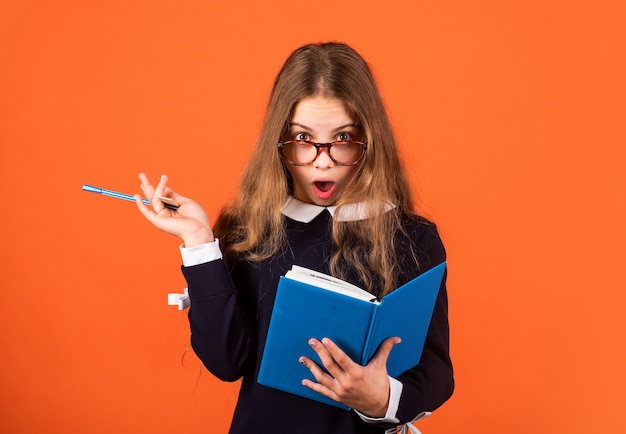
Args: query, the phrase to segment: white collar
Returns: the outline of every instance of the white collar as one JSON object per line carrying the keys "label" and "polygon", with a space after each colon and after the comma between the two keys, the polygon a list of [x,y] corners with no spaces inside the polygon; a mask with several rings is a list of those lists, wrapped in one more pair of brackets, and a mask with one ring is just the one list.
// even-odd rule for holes
{"label": "white collar", "polygon": [[[303,202],[290,195],[281,210],[282,214],[292,219],[302,223],[309,223],[326,209],[336,221],[354,221],[363,220],[368,218],[365,203],[361,203],[347,204],[343,206],[338,210],[336,206],[331,206],[325,207],[313,204]],[[388,201],[385,205],[384,213],[396,207]]]}

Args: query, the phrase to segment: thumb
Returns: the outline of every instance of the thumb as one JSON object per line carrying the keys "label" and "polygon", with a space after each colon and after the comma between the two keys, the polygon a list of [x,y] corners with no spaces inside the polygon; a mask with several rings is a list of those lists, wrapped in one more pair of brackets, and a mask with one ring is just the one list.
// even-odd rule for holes
{"label": "thumb", "polygon": [[392,350],[397,344],[401,343],[401,339],[398,337],[393,337],[387,339],[380,345],[371,361],[372,363],[377,364],[381,364],[386,366],[387,360]]}

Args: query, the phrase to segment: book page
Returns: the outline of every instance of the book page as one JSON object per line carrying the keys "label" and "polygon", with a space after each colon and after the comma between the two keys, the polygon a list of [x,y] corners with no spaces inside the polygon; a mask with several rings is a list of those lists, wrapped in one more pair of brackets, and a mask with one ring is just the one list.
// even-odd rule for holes
{"label": "book page", "polygon": [[356,286],[342,280],[320,272],[296,265],[293,265],[291,270],[286,273],[285,277],[335,292],[348,296],[370,302],[377,302],[376,297],[368,292]]}

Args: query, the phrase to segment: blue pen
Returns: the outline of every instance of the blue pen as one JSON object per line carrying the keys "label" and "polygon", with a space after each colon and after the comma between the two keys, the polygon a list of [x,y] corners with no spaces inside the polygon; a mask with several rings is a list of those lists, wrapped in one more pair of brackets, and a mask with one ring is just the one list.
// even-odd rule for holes
{"label": "blue pen", "polygon": [[[82,188],[84,191],[96,193],[111,197],[125,200],[135,202],[135,198],[130,195],[96,187],[86,184],[84,184]],[[172,210],[177,210],[178,206],[175,201],[170,198],[159,196],[159,199],[163,202],[165,207]],[[150,206],[150,203],[147,198],[142,198],[143,203]]]}

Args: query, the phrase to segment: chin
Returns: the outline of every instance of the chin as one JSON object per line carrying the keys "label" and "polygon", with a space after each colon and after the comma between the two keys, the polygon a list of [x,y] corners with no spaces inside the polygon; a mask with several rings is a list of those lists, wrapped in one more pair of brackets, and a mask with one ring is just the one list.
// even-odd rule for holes
{"label": "chin", "polygon": [[326,207],[334,205],[336,202],[336,198],[332,197],[332,198],[325,199],[315,198],[315,201],[312,203],[315,203],[317,205]]}
{"label": "chin", "polygon": [[316,205],[325,207],[332,206],[336,202],[336,198],[334,196],[326,199],[319,198],[318,196],[312,193],[308,195],[293,194],[295,198],[303,202]]}

